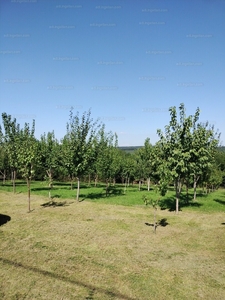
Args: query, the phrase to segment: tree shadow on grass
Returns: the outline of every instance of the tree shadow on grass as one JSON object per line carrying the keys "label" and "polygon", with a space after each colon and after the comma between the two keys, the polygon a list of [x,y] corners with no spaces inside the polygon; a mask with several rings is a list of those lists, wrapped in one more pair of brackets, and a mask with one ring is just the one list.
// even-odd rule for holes
{"label": "tree shadow on grass", "polygon": [[[39,268],[22,264],[22,263],[15,262],[11,260],[5,259],[0,257],[0,261],[4,264],[25,270],[31,271],[40,275],[48,277],[65,282],[77,285],[85,288],[92,292],[91,295],[93,297],[95,290],[99,293],[103,294],[103,298],[101,299],[104,299],[104,295],[111,296],[115,299],[126,300],[134,300],[137,298],[132,298],[126,295],[122,294],[114,289],[113,292],[109,290],[99,287],[95,287],[93,284],[89,283],[85,283],[77,279],[71,279],[65,276],[53,273],[53,272],[43,270]],[[89,294],[90,296],[90,291]]]}
{"label": "tree shadow on grass", "polygon": [[[186,196],[187,195],[181,195],[179,201],[179,211],[182,211],[182,208],[187,207],[198,207],[202,206],[202,204],[192,200],[192,195],[189,195],[188,200]],[[171,212],[176,210],[176,198],[174,197],[167,197],[169,198],[165,198],[160,201],[160,206],[161,210],[165,210],[167,209]]]}
{"label": "tree shadow on grass", "polygon": [[37,188],[31,188],[31,191],[49,191],[50,190],[49,187],[41,187]]}
{"label": "tree shadow on grass", "polygon": [[[162,218],[164,219],[160,219],[157,223],[156,221],[156,227],[160,226],[165,227],[170,224],[168,223],[166,218]],[[154,224],[150,223],[145,223],[145,225],[154,227]]]}
{"label": "tree shadow on grass", "polygon": [[217,199],[212,200],[220,204],[225,205],[225,200]]}
{"label": "tree shadow on grass", "polygon": [[[27,186],[27,183],[24,181],[18,181],[20,182],[16,182],[15,185],[18,186]],[[1,186],[4,187],[12,187],[13,185],[14,184],[10,181],[11,182],[8,181],[4,183],[5,184]]]}
{"label": "tree shadow on grass", "polygon": [[165,210],[168,209],[170,211],[175,211],[176,209],[176,201],[174,197],[168,197],[170,198],[165,198],[161,200],[160,201],[159,205],[160,205],[161,210]]}
{"label": "tree shadow on grass", "polygon": [[114,186],[110,187],[109,186],[108,192],[108,196],[113,195],[111,196],[116,196],[124,194],[123,193],[123,189],[116,187],[112,187]]}
{"label": "tree shadow on grass", "polygon": [[11,217],[7,215],[1,214],[0,215],[0,226],[4,225],[5,224],[12,219],[11,218]]}
{"label": "tree shadow on grass", "polygon": [[72,202],[68,203],[67,201],[59,202],[57,202],[52,200],[50,201],[49,201],[40,205],[43,207],[57,207],[68,206],[72,203],[74,202]]}
{"label": "tree shadow on grass", "polygon": [[105,187],[102,192],[98,192],[94,193],[96,192],[89,193],[85,195],[80,195],[85,197],[84,198],[84,199],[88,199],[95,200],[104,198],[106,199],[111,196],[121,196],[119,195],[123,196],[123,189],[116,187],[109,187],[108,191],[108,195],[106,197],[106,194]]}

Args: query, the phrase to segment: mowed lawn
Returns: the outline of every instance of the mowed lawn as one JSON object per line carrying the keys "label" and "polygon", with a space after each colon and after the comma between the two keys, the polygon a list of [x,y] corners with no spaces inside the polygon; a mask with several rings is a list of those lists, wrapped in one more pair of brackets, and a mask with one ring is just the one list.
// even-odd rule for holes
{"label": "mowed lawn", "polygon": [[[21,299],[47,299],[64,300],[68,299],[91,300],[122,299],[126,300],[173,299],[225,299],[225,194],[223,190],[211,194],[209,198],[200,200],[199,205],[182,209],[178,215],[167,209],[157,211],[157,220],[165,220],[161,223],[167,226],[158,226],[155,235],[153,231],[153,211],[151,207],[146,207],[140,199],[135,201],[140,204],[126,205],[121,205],[119,201],[114,203],[119,196],[111,196],[106,199],[102,196],[99,201],[94,197],[78,202],[73,199],[62,199],[66,202],[66,206],[40,206],[49,200],[42,195],[31,195],[31,206],[32,212],[27,213],[27,196],[23,193],[14,194],[4,191],[0,192],[0,300]],[[203,208],[203,201],[212,203],[212,211]],[[138,193],[133,193],[131,199],[138,198]],[[128,191],[125,199],[130,197]],[[61,199],[53,199],[59,202]]]}

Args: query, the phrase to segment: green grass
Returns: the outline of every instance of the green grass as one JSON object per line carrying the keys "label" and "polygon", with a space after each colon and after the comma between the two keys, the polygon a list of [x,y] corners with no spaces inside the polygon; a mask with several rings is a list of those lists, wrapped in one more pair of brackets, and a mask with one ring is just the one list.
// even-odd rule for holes
{"label": "green grass", "polygon": [[[104,204],[122,205],[126,206],[143,205],[143,195],[147,195],[150,198],[155,199],[160,196],[152,189],[149,193],[146,186],[143,186],[141,191],[138,191],[138,185],[130,185],[127,189],[126,194],[124,194],[124,188],[122,184],[118,184],[115,186],[110,186],[109,196],[105,197],[105,184],[100,183],[95,188],[93,184],[91,186],[81,183],[80,196],[80,201],[87,201],[96,202]],[[213,212],[225,212],[225,189],[220,189],[207,195],[203,194],[201,189],[198,189],[197,198],[194,202],[193,199],[193,189],[189,189],[189,204],[186,203],[186,194],[184,190],[181,196],[180,203],[180,210],[185,211],[190,210],[190,211]],[[70,199],[75,200],[76,196],[76,182],[73,186],[73,190],[71,190],[70,183],[55,182],[51,193],[52,199],[56,202],[63,202],[64,199]],[[38,195],[46,198],[46,202],[49,201],[48,196],[49,189],[46,183],[47,182],[33,181],[31,185],[31,195]],[[161,198],[161,207],[166,209],[175,210],[175,193],[173,187],[170,187],[169,190],[165,196]],[[21,181],[17,181],[16,188],[16,193],[26,193],[27,189],[26,182]],[[12,185],[9,180],[4,186],[0,185],[0,190],[7,192],[12,192]]]}
{"label": "green grass", "polygon": [[[27,213],[26,195],[22,193],[13,194],[5,191],[0,191],[0,279],[0,300],[24,299],[89,300],[144,300],[155,299],[159,300],[208,299],[220,300],[225,299],[225,230],[225,218],[224,211],[216,211],[214,205],[219,205],[222,209],[225,204],[214,201],[212,195],[200,201],[213,202],[212,211],[203,212],[202,206],[184,207],[177,215],[167,210],[157,210],[157,220],[166,220],[168,226],[159,226],[155,235],[151,225],[153,221],[153,212],[151,208],[144,206],[139,196],[143,193],[130,189],[126,195],[111,196],[107,198],[89,199],[79,202],[70,199],[65,199],[67,206],[40,206],[50,200],[45,196],[35,195],[32,191],[32,212]],[[217,199],[223,199],[225,192],[221,190],[215,193]],[[134,205],[119,205],[120,201],[128,202],[130,198]],[[61,198],[53,200],[61,201]]]}

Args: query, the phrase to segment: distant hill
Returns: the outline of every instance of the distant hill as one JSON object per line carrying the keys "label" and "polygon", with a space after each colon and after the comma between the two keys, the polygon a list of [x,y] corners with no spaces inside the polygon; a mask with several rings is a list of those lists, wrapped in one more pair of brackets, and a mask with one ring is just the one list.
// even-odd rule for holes
{"label": "distant hill", "polygon": [[225,152],[225,146],[221,146],[217,148],[219,149],[218,150]]}
{"label": "distant hill", "polygon": [[[128,153],[132,153],[136,150],[144,146],[121,146],[117,148],[119,148],[119,149]],[[218,150],[223,151],[225,152],[225,146],[222,146],[218,147]]]}
{"label": "distant hill", "polygon": [[119,148],[119,149],[128,153],[131,153],[140,148],[144,146],[122,146],[117,148]]}

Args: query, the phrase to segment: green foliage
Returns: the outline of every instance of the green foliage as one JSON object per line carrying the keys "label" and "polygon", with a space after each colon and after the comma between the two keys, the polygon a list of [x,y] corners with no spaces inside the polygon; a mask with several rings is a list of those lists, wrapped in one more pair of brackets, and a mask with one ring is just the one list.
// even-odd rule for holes
{"label": "green foliage", "polygon": [[[190,184],[194,184],[196,189],[199,182],[205,186],[215,189],[225,182],[225,161],[223,153],[216,151],[220,135],[207,123],[203,124],[198,123],[200,112],[199,107],[193,116],[186,116],[184,104],[182,102],[179,107],[179,117],[175,106],[170,108],[170,122],[165,128],[165,133],[158,129],[159,141],[152,147],[149,137],[146,139],[144,145],[131,154],[119,151],[117,135],[110,132],[106,134],[104,125],[99,125],[97,121],[93,121],[90,110],[80,116],[71,109],[66,134],[60,143],[55,139],[54,132],[44,133],[38,142],[34,136],[34,120],[31,129],[26,122],[22,130],[15,120],[5,113],[2,114],[4,132],[0,127],[0,173],[4,179],[10,172],[14,173],[13,182],[15,183],[15,173],[29,181],[34,178],[45,179],[52,190],[54,180],[71,180],[71,189],[76,178],[78,182],[77,189],[77,200],[79,196],[79,190],[80,180],[88,175],[91,183],[91,177],[106,182],[106,196],[110,193],[109,188],[113,180],[113,186],[118,179],[124,183],[124,195],[131,179],[137,179],[141,181],[147,180],[149,193],[153,182],[157,184],[158,191],[161,196],[165,196],[171,183],[175,186],[177,205],[177,212],[179,208],[179,199],[184,183],[186,187],[188,200],[188,191]],[[140,186],[145,191],[145,185]]]}
{"label": "green foliage", "polygon": [[[188,188],[190,176],[193,176],[194,184],[196,190],[197,182],[202,174],[208,171],[214,161],[215,151],[218,145],[220,135],[214,131],[214,127],[209,125],[208,123],[205,124],[197,123],[200,115],[200,109],[198,108],[193,116],[186,117],[184,104],[182,102],[179,107],[180,121],[178,121],[177,116],[176,107],[172,107],[169,109],[171,118],[169,125],[165,126],[165,133],[163,134],[161,130],[158,130],[158,134],[160,139],[157,145],[160,151],[161,165],[159,173],[161,174],[160,179],[162,178],[164,182],[168,182],[169,176],[175,185],[176,195],[176,210],[178,213],[179,207],[179,199],[182,185],[185,180]],[[164,175],[170,173],[170,176]],[[196,192],[195,191],[194,197],[195,199]]]}
{"label": "green foliage", "polygon": [[16,170],[18,167],[18,160],[17,156],[19,151],[19,146],[18,141],[19,141],[18,137],[20,129],[20,125],[16,123],[16,119],[14,117],[13,121],[11,115],[7,115],[6,113],[2,113],[2,117],[4,129],[4,134],[3,134],[1,129],[1,139],[4,144],[7,155],[9,160],[9,164],[12,170]]}
{"label": "green foliage", "polygon": [[104,125],[99,132],[98,141],[98,154],[96,162],[96,170],[98,175],[104,180],[108,182],[111,179],[115,177],[117,170],[118,172],[118,167],[120,167],[120,155],[119,157],[120,150],[116,148],[118,145],[117,136],[112,133],[113,132],[106,133],[105,130]]}
{"label": "green foliage", "polygon": [[[91,116],[91,111],[84,112],[81,118],[79,117],[79,113],[73,116],[73,112],[71,108],[69,122],[67,125],[67,133],[64,137],[62,141],[61,156],[61,166],[65,168],[72,182],[76,177],[79,182],[81,176],[87,172],[89,166],[92,161],[94,140],[97,129],[101,125],[98,125],[98,121],[94,122]],[[79,200],[79,187],[78,185],[77,194],[77,200]]]}
{"label": "green foliage", "polygon": [[29,125],[30,124],[25,123],[24,128],[20,130],[19,135],[18,146],[19,144],[20,151],[18,151],[18,157],[19,165],[20,173],[21,171],[23,177],[28,180],[31,180],[34,175],[35,170],[34,169],[34,165],[39,162],[38,161],[39,157],[38,156],[38,145],[37,141],[34,136],[35,128],[35,122],[33,121],[32,127],[30,130]]}

